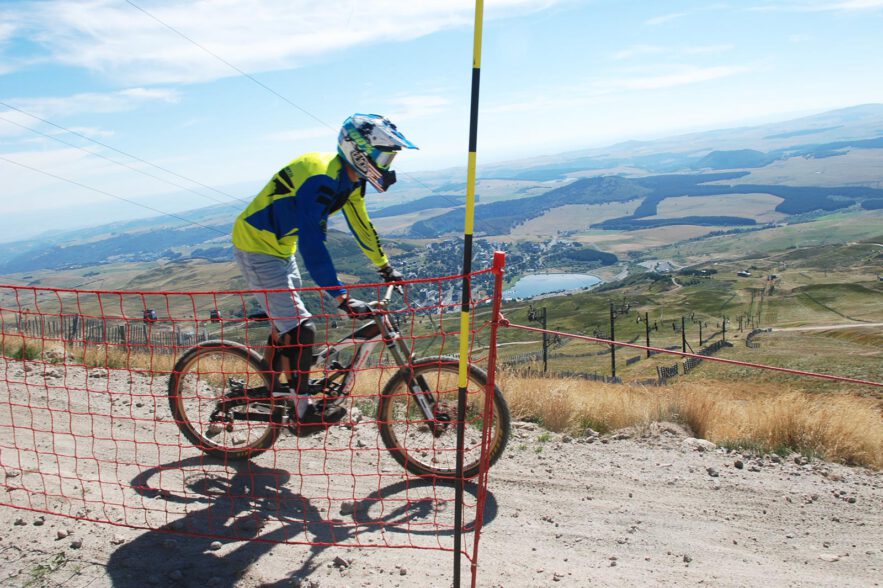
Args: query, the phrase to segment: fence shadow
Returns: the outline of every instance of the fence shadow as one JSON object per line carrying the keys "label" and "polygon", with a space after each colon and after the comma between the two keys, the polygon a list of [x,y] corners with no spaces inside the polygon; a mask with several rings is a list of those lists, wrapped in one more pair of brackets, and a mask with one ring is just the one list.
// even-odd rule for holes
{"label": "fence shadow", "polygon": [[[290,586],[292,577],[307,578],[316,569],[318,556],[330,547],[384,546],[370,537],[379,538],[381,533],[404,533],[410,535],[453,536],[453,529],[421,528],[421,524],[433,518],[433,511],[439,504],[434,497],[439,489],[453,490],[453,482],[437,480],[403,480],[381,488],[357,501],[349,521],[324,515],[316,503],[286,487],[291,477],[288,472],[247,462],[233,466],[198,456],[146,470],[132,480],[132,489],[144,498],[162,500],[186,509],[186,514],[160,527],[146,532],[115,550],[108,560],[107,573],[114,588],[132,588],[147,585],[167,585],[221,588],[232,588],[248,568],[280,543],[295,544],[303,549],[303,555],[292,559],[285,578],[267,586]],[[169,471],[194,469],[186,480],[185,490],[179,494],[152,487],[150,480]],[[494,496],[487,492],[483,524],[488,524],[496,517],[498,508]],[[225,468],[234,472],[230,477],[216,475],[207,469],[200,473],[201,466]],[[409,494],[424,488],[430,496],[414,500]],[[465,491],[475,497],[479,488],[470,482]],[[464,525],[467,531],[473,528],[474,520]],[[405,499],[395,499],[403,493],[407,495]]]}

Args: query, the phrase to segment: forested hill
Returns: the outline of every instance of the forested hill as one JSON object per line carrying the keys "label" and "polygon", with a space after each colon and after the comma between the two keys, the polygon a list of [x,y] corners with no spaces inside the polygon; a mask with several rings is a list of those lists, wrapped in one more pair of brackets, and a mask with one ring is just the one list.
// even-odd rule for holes
{"label": "forested hill", "polygon": [[[722,172],[701,174],[677,174],[632,178],[613,176],[586,178],[538,196],[476,206],[475,214],[476,222],[486,235],[506,234],[514,227],[557,207],[578,204],[597,204],[642,199],[641,203],[633,215],[607,221],[598,228],[634,229],[645,228],[653,223],[633,222],[656,214],[658,204],[666,198],[690,196],[724,196],[738,194],[763,193],[783,198],[775,210],[787,214],[798,214],[821,210],[833,211],[871,200],[883,198],[883,190],[856,186],[835,187],[791,186],[756,184],[711,184],[715,182],[733,181],[746,176],[748,172]],[[431,238],[462,229],[462,211],[456,210],[413,225],[411,235],[415,237]],[[725,225],[756,224],[752,219],[736,217],[710,217],[697,224],[715,224],[713,219],[722,220]],[[696,224],[697,218],[683,218],[681,223],[668,221],[664,224]]]}
{"label": "forested hill", "polygon": [[[161,257],[174,259],[182,255],[170,252],[172,248],[201,246],[191,251],[190,257],[202,257],[210,259],[220,256],[226,259],[231,255],[227,249],[232,223],[210,226],[191,225],[181,228],[164,227],[159,229],[129,233],[112,234],[103,238],[96,238],[87,242],[65,245],[55,245],[22,253],[0,265],[0,273],[7,274],[45,269],[59,269],[115,262],[151,261]],[[211,241],[219,241],[212,246]]]}
{"label": "forested hill", "polygon": [[453,195],[436,194],[401,204],[388,206],[377,211],[371,213],[371,218],[380,218],[396,216],[436,208],[449,208],[465,205],[465,196],[461,195]]}
{"label": "forested hill", "polygon": [[[582,179],[539,196],[496,202],[477,206],[475,212],[476,223],[487,234],[504,234],[514,226],[554,208],[569,204],[598,204],[606,202],[626,201],[641,197],[651,191],[630,180],[615,176]],[[428,220],[415,223],[411,230],[411,235],[417,237],[434,237],[462,229],[462,212],[457,209]]]}

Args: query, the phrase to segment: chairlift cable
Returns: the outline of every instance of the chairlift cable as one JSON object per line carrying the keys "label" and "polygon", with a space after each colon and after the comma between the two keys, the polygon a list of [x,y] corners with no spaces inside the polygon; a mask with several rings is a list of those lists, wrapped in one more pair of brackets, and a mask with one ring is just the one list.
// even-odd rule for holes
{"label": "chairlift cable", "polygon": [[[319,117],[259,80],[253,76],[204,46],[192,38],[140,6],[131,0],[124,0],[130,5],[164,27],[195,46],[244,77],[248,79],[270,93],[332,131],[337,132],[338,128],[331,125]],[[400,173],[432,193],[436,193],[434,189],[416,177],[406,172]],[[460,206],[457,201],[441,193],[439,196],[453,205]]]}
{"label": "chairlift cable", "polygon": [[101,154],[89,150],[60,138],[5,118],[0,112],[0,119],[7,123],[15,125],[26,130],[69,146],[114,164],[119,165],[136,172],[159,181],[175,187],[192,193],[220,204],[233,205],[232,203],[207,195],[182,185],[145,171],[123,162],[117,161]]}
{"label": "chairlift cable", "polygon": [[196,41],[130,0],[126,0],[127,3],[164,27],[168,29],[227,66],[271,93],[277,97],[316,121],[334,131],[338,130],[315,115],[303,108],[246,72]]}
{"label": "chairlift cable", "polygon": [[245,200],[193,179],[187,177],[161,166],[150,162],[144,159],[121,150],[102,142],[87,136],[79,132],[62,126],[58,124],[23,110],[4,101],[0,101],[0,106],[10,109],[40,121],[68,133],[75,135],[100,146],[135,160],[160,170],[171,175],[190,182],[229,198],[245,202]]}
{"label": "chairlift cable", "polygon": [[180,220],[186,223],[204,228],[222,235],[226,236],[227,232],[218,230],[217,228],[205,225],[197,222],[130,199],[108,192],[50,172],[21,163],[0,155],[0,159],[12,164],[77,186],[98,193],[114,198],[154,212]]}

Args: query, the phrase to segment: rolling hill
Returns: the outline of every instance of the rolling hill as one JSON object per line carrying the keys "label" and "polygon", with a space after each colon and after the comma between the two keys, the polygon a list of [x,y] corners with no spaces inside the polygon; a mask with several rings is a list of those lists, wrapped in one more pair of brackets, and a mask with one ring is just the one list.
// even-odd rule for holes
{"label": "rolling hill", "polygon": [[[843,210],[872,213],[883,201],[883,174],[878,163],[883,155],[883,104],[868,104],[772,124],[697,133],[652,141],[632,141],[606,147],[483,166],[480,170],[475,234],[509,239],[545,239],[564,234],[602,252],[619,254],[653,245],[670,244],[735,227],[761,227],[770,222],[805,221],[830,212]],[[76,232],[48,234],[32,241],[0,244],[0,274],[26,276],[35,272],[54,272],[112,264],[119,265],[197,259],[213,262],[230,260],[229,230],[235,210],[215,206],[186,213],[191,225],[165,217],[102,226]],[[377,195],[372,213],[382,226],[398,227],[395,239],[385,238],[391,247],[410,248],[462,232],[462,169],[448,169],[421,174],[420,182],[403,176],[393,205],[387,195]],[[351,250],[348,236],[332,232],[331,244],[345,271],[354,275],[365,272],[361,258]],[[518,230],[530,221],[531,234],[522,238]],[[532,222],[543,217],[551,220],[537,225]]]}

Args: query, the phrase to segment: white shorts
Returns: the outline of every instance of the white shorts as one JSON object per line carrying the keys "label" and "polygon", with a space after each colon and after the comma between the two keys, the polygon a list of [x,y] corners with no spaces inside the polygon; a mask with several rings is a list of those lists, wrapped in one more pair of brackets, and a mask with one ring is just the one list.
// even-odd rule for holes
{"label": "white shorts", "polygon": [[[297,291],[303,284],[294,254],[288,260],[264,254],[245,252],[234,247],[234,258],[250,290],[255,290],[254,295],[260,306],[267,314],[280,334],[288,332],[312,316],[305,306]],[[288,290],[286,291],[268,292],[268,290]]]}

